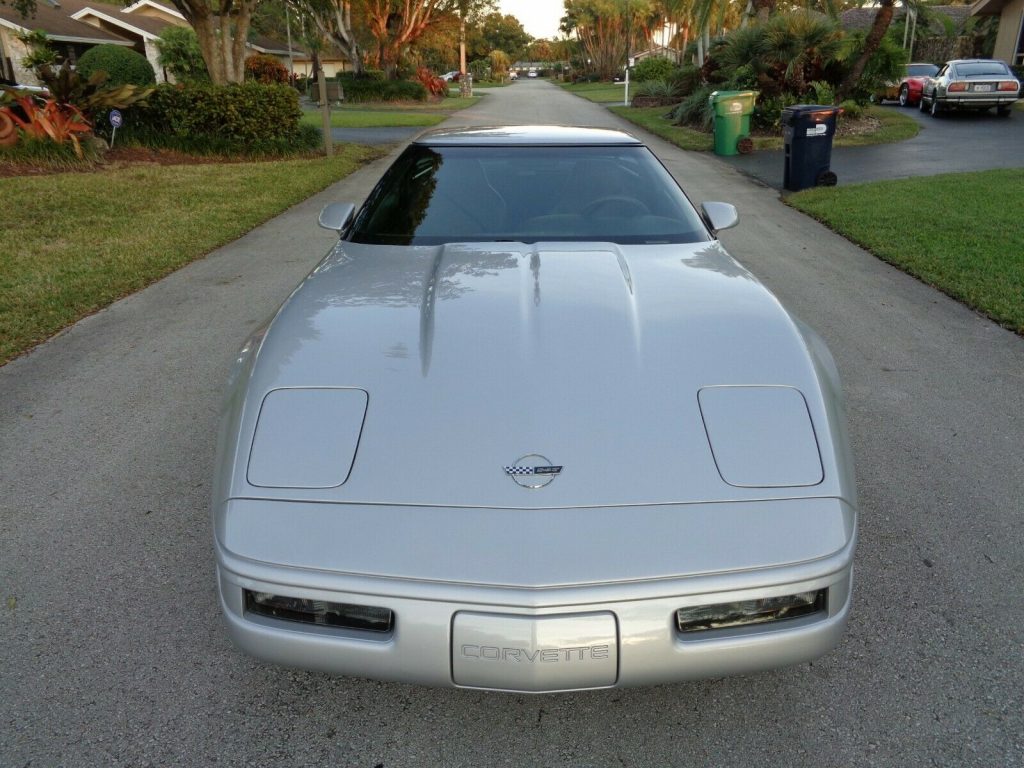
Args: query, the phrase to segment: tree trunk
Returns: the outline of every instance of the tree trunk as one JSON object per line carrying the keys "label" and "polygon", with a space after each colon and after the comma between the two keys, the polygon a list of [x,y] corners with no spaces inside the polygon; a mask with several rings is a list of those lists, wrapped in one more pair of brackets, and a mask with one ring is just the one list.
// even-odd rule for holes
{"label": "tree trunk", "polygon": [[866,66],[871,57],[877,50],[891,22],[894,11],[894,0],[880,0],[881,4],[877,11],[872,27],[865,41],[864,48],[848,74],[839,87],[836,93],[836,103],[840,103],[847,99],[859,82]]}
{"label": "tree trunk", "polygon": [[220,48],[217,41],[217,34],[214,24],[214,18],[207,8],[202,8],[200,13],[195,14],[189,21],[196,33],[198,44],[212,82],[216,84],[224,84],[226,80],[226,74]]}
{"label": "tree trunk", "polygon": [[775,10],[776,0],[752,0],[753,9],[756,9],[756,15],[759,24],[767,21],[774,10]]}
{"label": "tree trunk", "polygon": [[216,84],[239,83],[244,80],[245,47],[253,9],[258,0],[220,0],[216,13],[207,0],[172,0],[174,5],[183,15],[196,32],[198,43],[212,81]]}
{"label": "tree trunk", "polygon": [[351,3],[343,0],[333,0],[328,11],[311,4],[308,9],[320,33],[328,38],[341,50],[352,66],[354,72],[358,74],[363,71],[362,54],[352,29],[351,14]]}
{"label": "tree trunk", "polygon": [[402,0],[398,3],[391,0],[364,0],[368,30],[378,43],[377,57],[378,67],[386,71],[389,77],[395,76],[403,54],[426,30],[431,25],[433,14],[446,4],[441,0]]}

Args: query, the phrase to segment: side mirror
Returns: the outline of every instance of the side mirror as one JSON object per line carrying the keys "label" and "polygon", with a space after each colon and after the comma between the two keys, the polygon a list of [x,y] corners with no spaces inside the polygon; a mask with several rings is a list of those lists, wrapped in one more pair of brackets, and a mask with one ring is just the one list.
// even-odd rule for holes
{"label": "side mirror", "polygon": [[327,205],[323,208],[319,216],[318,222],[320,227],[338,232],[339,234],[348,226],[352,219],[355,211],[355,204],[346,202],[336,202]]}
{"label": "side mirror", "polygon": [[703,217],[706,222],[713,233],[736,226],[739,222],[739,218],[737,210],[732,204],[721,202],[706,202],[701,205]]}

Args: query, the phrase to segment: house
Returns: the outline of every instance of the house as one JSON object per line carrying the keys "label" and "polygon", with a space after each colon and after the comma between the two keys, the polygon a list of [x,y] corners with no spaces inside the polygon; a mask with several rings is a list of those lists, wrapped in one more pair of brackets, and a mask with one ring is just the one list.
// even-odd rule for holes
{"label": "house", "polygon": [[645,50],[632,53],[630,57],[632,66],[648,58],[664,58],[678,63],[682,57],[682,51],[671,47],[655,45]]}
{"label": "house", "polygon": [[33,73],[22,66],[21,60],[29,54],[29,49],[17,38],[36,30],[42,30],[46,32],[53,46],[62,57],[73,62],[87,49],[100,44],[110,44],[134,47],[131,41],[119,35],[113,34],[72,18],[66,9],[52,0],[39,0],[35,16],[23,20],[18,11],[8,5],[0,5],[0,75],[4,80],[33,85],[39,84]]}
{"label": "house", "polygon": [[[127,46],[146,57],[154,68],[158,82],[172,80],[160,65],[156,41],[168,26],[189,26],[184,16],[174,8],[151,0],[140,0],[126,7],[95,0],[37,0],[36,15],[23,20],[15,9],[0,4],[0,76],[7,80],[28,84],[38,84],[33,74],[22,66],[20,61],[29,53],[17,37],[37,29],[44,31],[63,59],[73,63],[89,48],[103,43]],[[253,36],[247,43],[248,52],[274,54],[287,68],[291,59],[297,60],[306,54],[294,47],[290,55],[286,44],[265,37]]]}
{"label": "house", "polygon": [[999,24],[993,56],[1015,66],[1024,66],[1024,0],[980,0],[971,7],[971,13],[976,16],[999,16]]}

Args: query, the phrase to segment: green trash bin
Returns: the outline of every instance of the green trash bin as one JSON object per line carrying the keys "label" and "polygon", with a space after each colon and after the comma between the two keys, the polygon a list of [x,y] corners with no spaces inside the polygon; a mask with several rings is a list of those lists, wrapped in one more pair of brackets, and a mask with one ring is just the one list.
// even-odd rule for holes
{"label": "green trash bin", "polygon": [[738,141],[750,134],[750,119],[757,95],[757,91],[715,91],[710,94],[709,101],[714,110],[714,152],[719,155],[739,155]]}

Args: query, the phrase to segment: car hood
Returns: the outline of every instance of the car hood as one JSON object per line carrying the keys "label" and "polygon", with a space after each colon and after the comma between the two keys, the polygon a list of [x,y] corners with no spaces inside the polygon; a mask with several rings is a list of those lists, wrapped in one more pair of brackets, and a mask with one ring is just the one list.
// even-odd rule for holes
{"label": "car hood", "polygon": [[[220,498],[266,498],[370,504],[532,508],[654,504],[843,495],[845,479],[839,476],[833,434],[842,421],[827,361],[774,297],[716,243],[623,246],[606,243],[470,244],[400,248],[341,243],[291,296],[264,335],[243,354],[228,403]],[[732,484],[711,447],[700,391],[725,385],[792,388],[802,394],[811,424],[781,424],[771,454],[819,451],[820,473],[781,488],[770,482]],[[252,482],[251,451],[261,408],[270,393],[286,388],[313,389],[348,388],[365,420],[341,420],[336,431],[317,429],[315,452],[340,446],[352,469],[325,487],[272,487],[305,483]],[[313,454],[283,418],[260,420],[260,455],[285,467]],[[522,487],[504,468],[555,464],[563,469],[543,488]],[[724,426],[742,450],[743,424]]]}

